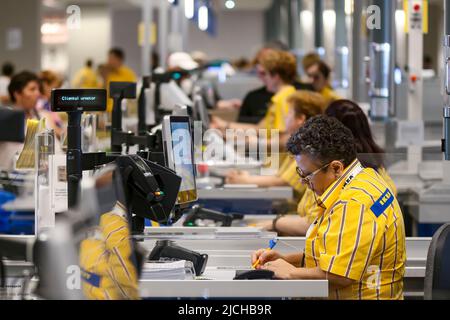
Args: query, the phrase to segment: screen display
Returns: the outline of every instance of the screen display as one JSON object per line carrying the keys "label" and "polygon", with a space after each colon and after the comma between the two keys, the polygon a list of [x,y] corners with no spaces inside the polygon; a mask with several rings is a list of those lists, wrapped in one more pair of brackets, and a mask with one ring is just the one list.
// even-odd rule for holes
{"label": "screen display", "polygon": [[55,112],[95,111],[106,111],[106,90],[102,89],[57,89],[52,91],[51,106],[51,110]]}
{"label": "screen display", "polygon": [[172,141],[173,158],[176,172],[182,179],[179,197],[178,203],[193,201],[196,199],[196,194],[195,171],[192,144],[192,140],[190,130],[190,123],[187,121],[183,122],[171,121],[170,126]]}

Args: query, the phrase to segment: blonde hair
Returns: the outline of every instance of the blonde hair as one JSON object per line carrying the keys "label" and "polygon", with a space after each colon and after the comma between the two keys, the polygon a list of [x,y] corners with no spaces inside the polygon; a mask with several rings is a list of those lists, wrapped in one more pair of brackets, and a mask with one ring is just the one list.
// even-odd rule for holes
{"label": "blonde hair", "polygon": [[294,110],[296,118],[304,115],[306,118],[306,120],[315,116],[322,114],[327,106],[328,105],[326,99],[319,94],[314,92],[303,90],[299,90],[294,93],[287,98],[287,101]]}
{"label": "blonde hair", "polygon": [[260,63],[266,71],[273,75],[278,74],[284,82],[289,83],[293,83],[297,76],[297,65],[295,56],[292,54],[284,51],[276,50],[269,50],[260,57]]}

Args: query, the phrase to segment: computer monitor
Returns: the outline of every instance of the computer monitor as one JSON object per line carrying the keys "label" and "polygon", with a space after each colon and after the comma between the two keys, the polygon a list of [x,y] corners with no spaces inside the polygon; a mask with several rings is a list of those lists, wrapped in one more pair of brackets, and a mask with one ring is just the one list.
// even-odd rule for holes
{"label": "computer monitor", "polygon": [[186,116],[165,116],[163,120],[162,130],[164,143],[163,143],[166,162],[166,165],[177,173],[182,179],[180,190],[178,195],[177,204],[183,204],[192,202],[197,200],[197,193],[195,177],[195,170],[190,119]]}
{"label": "computer monitor", "polygon": [[56,112],[85,112],[106,111],[106,90],[102,89],[53,89],[51,93],[51,111]]}

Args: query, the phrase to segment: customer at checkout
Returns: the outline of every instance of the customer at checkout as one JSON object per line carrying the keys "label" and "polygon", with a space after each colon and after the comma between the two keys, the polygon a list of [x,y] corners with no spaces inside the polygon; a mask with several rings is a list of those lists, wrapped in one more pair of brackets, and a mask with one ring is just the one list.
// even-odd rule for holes
{"label": "customer at checkout", "polygon": [[[357,157],[365,167],[374,169],[385,181],[394,195],[398,194],[395,184],[386,172],[383,160],[384,150],[375,143],[368,120],[362,109],[355,103],[349,100],[337,100],[328,107],[325,112],[326,115],[337,119],[347,127],[352,133],[354,137],[356,145]],[[280,235],[287,236],[305,236],[309,227],[314,221],[318,212],[313,191],[308,188],[305,192],[298,205],[297,211],[298,215],[290,215],[278,216],[272,221],[262,223],[260,226],[267,230],[276,232]]]}
{"label": "customer at checkout", "polygon": [[[401,210],[396,197],[382,177],[373,168],[365,168],[357,158],[356,142],[350,130],[334,117],[318,116],[309,120],[289,140],[288,149],[296,158],[299,176],[306,185],[314,191],[319,212],[316,219],[308,231],[304,252],[284,255],[276,251],[262,249],[252,253],[252,263],[259,262],[257,267],[273,271],[277,279],[327,279],[329,283],[329,299],[403,299],[403,281],[406,260],[404,223]],[[378,281],[373,281],[374,275]]]}

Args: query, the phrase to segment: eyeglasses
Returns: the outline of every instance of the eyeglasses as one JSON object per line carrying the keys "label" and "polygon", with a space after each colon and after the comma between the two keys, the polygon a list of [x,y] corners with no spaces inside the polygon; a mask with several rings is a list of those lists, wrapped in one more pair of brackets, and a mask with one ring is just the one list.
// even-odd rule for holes
{"label": "eyeglasses", "polygon": [[298,167],[296,167],[297,174],[299,175],[301,180],[303,184],[311,185],[311,182],[315,175],[321,171],[329,166],[333,161],[332,161],[318,169],[311,173],[307,175],[304,174],[302,170]]}

